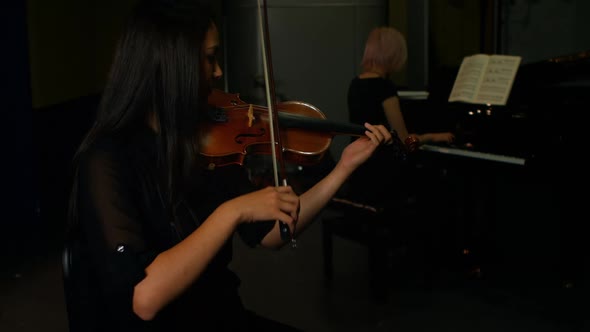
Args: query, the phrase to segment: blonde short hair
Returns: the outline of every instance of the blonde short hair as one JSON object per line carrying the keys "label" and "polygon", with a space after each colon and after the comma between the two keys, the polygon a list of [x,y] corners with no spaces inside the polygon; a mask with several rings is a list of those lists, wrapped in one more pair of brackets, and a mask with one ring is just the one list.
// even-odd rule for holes
{"label": "blonde short hair", "polygon": [[405,37],[399,31],[392,27],[376,27],[369,34],[366,43],[363,58],[360,64],[366,71],[376,66],[380,67],[390,74],[401,69],[407,60],[407,49]]}

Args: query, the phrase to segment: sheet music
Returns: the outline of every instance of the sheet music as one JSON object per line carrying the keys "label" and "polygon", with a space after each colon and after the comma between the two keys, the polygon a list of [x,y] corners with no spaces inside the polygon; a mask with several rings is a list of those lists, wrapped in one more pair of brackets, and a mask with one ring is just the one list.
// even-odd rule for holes
{"label": "sheet music", "polygon": [[459,101],[478,104],[505,105],[510,94],[513,82],[521,60],[521,56],[476,54],[464,58],[459,70],[449,97],[449,102]]}
{"label": "sheet music", "polygon": [[505,105],[509,96],[515,76],[517,70],[520,63],[520,57],[510,56],[495,55],[490,57],[487,65],[486,72],[480,84],[479,92],[475,99],[475,103],[501,105]]}

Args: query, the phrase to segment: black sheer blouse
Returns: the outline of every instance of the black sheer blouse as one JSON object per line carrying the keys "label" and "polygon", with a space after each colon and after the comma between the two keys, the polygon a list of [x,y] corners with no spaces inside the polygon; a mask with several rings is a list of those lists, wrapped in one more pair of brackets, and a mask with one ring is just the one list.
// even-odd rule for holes
{"label": "black sheer blouse", "polygon": [[[228,240],[203,274],[191,288],[170,304],[151,322],[143,322],[132,312],[132,299],[134,286],[144,278],[146,268],[158,254],[173,246],[195,230],[206,217],[222,202],[254,189],[248,179],[247,173],[242,167],[230,166],[211,171],[195,172],[195,183],[199,184],[192,195],[188,195],[182,203],[172,209],[168,206],[158,183],[155,150],[155,134],[146,128],[131,137],[112,137],[101,140],[81,156],[77,178],[77,186],[79,238],[84,256],[83,262],[96,282],[98,324],[108,331],[156,331],[197,330],[206,326],[216,326],[218,330],[228,330],[227,324],[238,324],[243,310],[238,294],[239,278],[227,267],[232,258],[232,239]],[[243,225],[238,228],[238,233],[249,246],[256,246],[274,225],[272,221]]]}

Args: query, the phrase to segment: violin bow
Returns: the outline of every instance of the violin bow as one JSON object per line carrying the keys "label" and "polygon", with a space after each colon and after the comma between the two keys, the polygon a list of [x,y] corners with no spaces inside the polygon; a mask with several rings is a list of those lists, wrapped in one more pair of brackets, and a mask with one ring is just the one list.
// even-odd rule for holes
{"label": "violin bow", "polygon": [[[258,14],[262,55],[264,74],[266,94],[268,109],[269,122],[272,150],[273,170],[275,186],[286,186],[287,182],[284,159],[282,153],[283,147],[279,130],[278,112],[276,109],[276,97],[272,66],[272,60],[270,46],[270,39],[268,25],[267,5],[265,0],[258,0]],[[291,247],[296,248],[296,240],[285,223],[279,221],[280,236],[285,241],[291,241]]]}

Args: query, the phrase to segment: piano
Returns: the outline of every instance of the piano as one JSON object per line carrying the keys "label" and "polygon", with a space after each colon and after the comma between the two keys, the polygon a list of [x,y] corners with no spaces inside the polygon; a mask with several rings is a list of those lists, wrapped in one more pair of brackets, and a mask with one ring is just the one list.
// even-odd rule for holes
{"label": "piano", "polygon": [[448,99],[458,68],[446,69],[432,81],[426,100],[401,99],[401,107],[409,130],[417,132],[452,131],[456,136],[456,142],[451,145],[424,144],[413,158],[418,198],[425,222],[434,225],[433,219],[440,223],[434,233],[440,234],[439,243],[444,243],[450,251],[476,253],[475,265],[487,267],[488,278],[491,274],[508,283],[524,285],[542,284],[542,287],[581,283],[588,263],[583,254],[582,224],[574,214],[576,197],[572,192],[572,185],[579,183],[583,171],[577,164],[574,157],[581,152],[573,149],[576,121],[582,121],[582,113],[590,107],[590,50],[520,65],[506,106],[488,106],[454,102],[449,104]]}
{"label": "piano", "polygon": [[412,100],[402,100],[402,109],[410,130],[419,132],[434,131],[450,131],[456,134],[458,142],[449,146],[425,145],[422,150],[471,158],[480,159],[522,166],[526,166],[543,163],[555,158],[554,152],[566,150],[573,139],[569,132],[572,128],[571,120],[580,117],[579,111],[587,109],[590,101],[590,50],[568,55],[560,56],[537,62],[522,64],[517,73],[509,99],[505,106],[477,105],[457,102],[449,103],[448,99],[458,68],[442,70],[440,75],[434,79],[427,101],[419,102]]}

